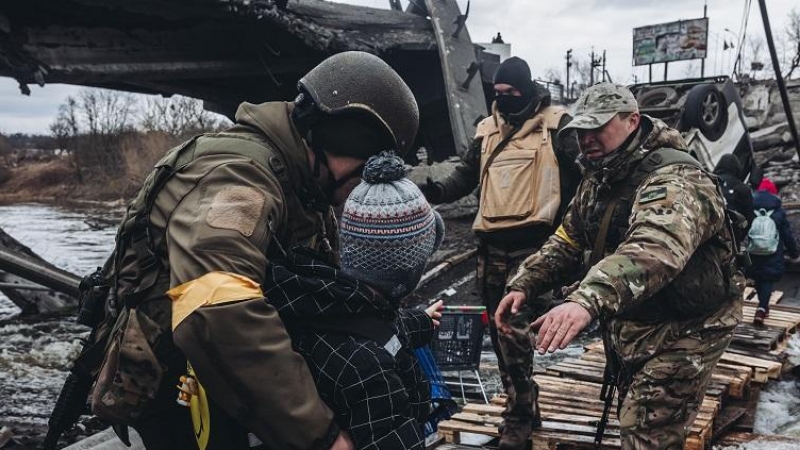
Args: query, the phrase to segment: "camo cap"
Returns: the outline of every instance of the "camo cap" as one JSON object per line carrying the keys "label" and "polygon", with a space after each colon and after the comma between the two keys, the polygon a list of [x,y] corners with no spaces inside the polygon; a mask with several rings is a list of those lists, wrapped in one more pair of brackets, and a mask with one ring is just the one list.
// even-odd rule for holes
{"label": "camo cap", "polygon": [[638,103],[628,87],[611,83],[599,83],[587,89],[575,104],[575,112],[572,120],[561,130],[570,128],[579,129],[596,129],[601,127],[611,120],[618,113],[638,111]]}

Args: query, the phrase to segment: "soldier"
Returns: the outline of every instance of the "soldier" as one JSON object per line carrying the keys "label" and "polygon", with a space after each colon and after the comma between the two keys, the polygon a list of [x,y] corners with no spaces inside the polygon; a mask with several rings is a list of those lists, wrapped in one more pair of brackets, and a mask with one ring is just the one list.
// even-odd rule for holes
{"label": "soldier", "polygon": [[[298,82],[299,95],[294,102],[242,103],[237,111],[235,125],[226,131],[196,137],[169,152],[158,164],[131,205],[118,235],[112,274],[112,295],[121,309],[110,348],[93,393],[93,411],[112,422],[134,425],[148,449],[222,449],[249,448],[248,431],[272,449],[353,448],[348,436],[339,429],[330,410],[320,399],[303,358],[293,351],[287,332],[274,307],[265,301],[261,286],[269,260],[283,250],[299,246],[311,248],[333,264],[337,259],[337,227],[331,206],[341,204],[360,181],[365,160],[382,150],[396,149],[402,154],[413,144],[418,126],[418,108],[410,89],[385,62],[365,52],[344,52],[326,59]],[[178,378],[187,373],[187,359],[203,390],[192,389],[194,434],[188,409],[176,404]],[[132,357],[132,347],[140,353]]]}
{"label": "soldier", "polygon": [[[523,259],[536,252],[556,228],[580,180],[580,173],[575,161],[579,153],[574,134],[566,133],[559,137],[556,132],[571,120],[562,107],[552,105],[549,91],[531,79],[530,69],[524,60],[513,56],[501,64],[494,77],[495,102],[492,107],[492,116],[484,119],[477,127],[475,138],[460,164],[450,176],[437,182],[429,178],[420,188],[431,203],[446,203],[454,201],[470,193],[480,184],[479,210],[472,228],[479,241],[477,276],[478,288],[483,302],[491,315],[505,292],[505,282]],[[511,449],[524,445],[539,417],[532,400],[536,387],[532,380],[532,350],[528,316],[514,319],[514,333],[499,338],[494,324],[490,322],[490,334],[508,401],[501,430],[500,448]]]}
{"label": "soldier", "polygon": [[566,127],[578,130],[584,177],[560,227],[539,252],[526,259],[508,285],[510,291],[501,301],[494,320],[502,333],[509,332],[508,321],[524,304],[537,301],[537,295],[555,285],[564,274],[588,267],[588,273],[568,290],[565,302],[536,319],[531,325],[538,333],[537,347],[540,354],[562,349],[594,319],[599,319],[607,351],[609,379],[616,377],[620,393],[619,421],[623,449],[682,449],[688,428],[697,414],[713,369],[728,345],[741,316],[743,278],[736,270],[732,230],[725,216],[723,195],[713,179],[686,151],[686,145],[679,133],[659,120],[640,114],[635,98],[626,87],[603,82],[588,89],[577,102],[575,119]]}

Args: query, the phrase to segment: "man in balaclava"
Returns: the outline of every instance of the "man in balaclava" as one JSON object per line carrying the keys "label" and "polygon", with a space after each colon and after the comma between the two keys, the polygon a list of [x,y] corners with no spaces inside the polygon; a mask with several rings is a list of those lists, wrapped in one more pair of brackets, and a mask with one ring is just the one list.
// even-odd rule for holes
{"label": "man in balaclava", "polygon": [[[447,178],[437,181],[430,179],[420,187],[431,203],[448,203],[461,198],[480,186],[479,210],[472,228],[479,241],[477,280],[479,291],[483,301],[492,316],[504,293],[506,280],[525,257],[536,252],[549,235],[553,233],[576,189],[582,175],[575,163],[579,150],[574,134],[557,134],[572,119],[561,106],[551,106],[550,91],[532,80],[529,65],[521,58],[511,57],[501,64],[494,77],[495,100],[492,106],[492,115],[484,119],[477,127],[475,139],[460,163]],[[532,379],[532,352],[526,314],[519,314],[513,332],[499,337],[494,322],[490,321],[490,333],[508,400],[501,429],[500,449],[518,449],[523,447],[539,417],[533,402],[537,388]]]}

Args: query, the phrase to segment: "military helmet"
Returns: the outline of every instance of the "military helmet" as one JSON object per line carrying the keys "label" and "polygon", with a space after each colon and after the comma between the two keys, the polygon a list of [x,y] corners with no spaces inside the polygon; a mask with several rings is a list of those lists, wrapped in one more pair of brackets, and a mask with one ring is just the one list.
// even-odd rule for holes
{"label": "military helmet", "polygon": [[[386,63],[376,56],[365,52],[349,51],[336,54],[323,61],[299,80],[297,89],[307,93],[319,111],[326,114],[337,115],[350,113],[365,114],[379,123],[391,137],[398,153],[404,154],[409,150],[415,139],[419,123],[419,110],[415,99],[410,89],[396,72]],[[375,149],[374,154],[387,148]]]}

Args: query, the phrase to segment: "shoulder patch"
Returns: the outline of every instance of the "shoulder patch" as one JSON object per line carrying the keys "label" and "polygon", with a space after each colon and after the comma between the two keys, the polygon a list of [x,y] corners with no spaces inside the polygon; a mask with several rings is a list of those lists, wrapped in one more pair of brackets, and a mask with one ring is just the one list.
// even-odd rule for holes
{"label": "shoulder patch", "polygon": [[248,237],[252,235],[261,216],[266,196],[252,186],[226,186],[215,195],[206,219],[208,225],[215,228],[234,230]]}
{"label": "shoulder patch", "polygon": [[640,204],[644,204],[659,200],[665,199],[667,196],[667,186],[659,186],[649,189],[641,194],[638,203]]}

